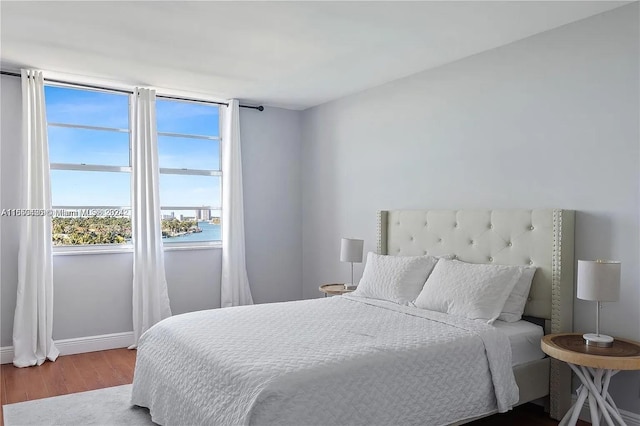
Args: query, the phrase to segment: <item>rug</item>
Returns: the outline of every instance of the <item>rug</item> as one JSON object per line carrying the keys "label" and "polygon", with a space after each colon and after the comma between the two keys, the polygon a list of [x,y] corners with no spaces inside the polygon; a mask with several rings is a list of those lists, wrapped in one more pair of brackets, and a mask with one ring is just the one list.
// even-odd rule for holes
{"label": "rug", "polygon": [[102,425],[106,426],[137,425],[153,426],[148,409],[130,405],[131,385],[125,385],[91,391],[4,405],[3,409],[5,426],[81,425]]}

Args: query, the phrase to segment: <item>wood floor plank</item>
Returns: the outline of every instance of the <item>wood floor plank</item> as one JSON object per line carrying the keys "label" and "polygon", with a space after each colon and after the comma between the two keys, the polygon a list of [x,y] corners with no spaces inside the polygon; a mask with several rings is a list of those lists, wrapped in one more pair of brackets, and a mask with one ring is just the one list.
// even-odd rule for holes
{"label": "wood floor plank", "polygon": [[7,400],[7,404],[25,401],[29,399],[26,386],[26,383],[30,375],[27,368],[17,368],[10,364],[6,364],[2,366],[6,382]]}
{"label": "wood floor plank", "polygon": [[31,400],[45,398],[48,396],[47,387],[41,374],[42,370],[41,366],[33,366],[35,367],[24,368],[20,370],[30,370],[29,373],[33,373],[28,375],[25,386],[26,386],[28,399]]}
{"label": "wood floor plank", "polygon": [[94,356],[89,354],[95,354],[92,352],[83,354],[71,355],[67,356],[72,359],[73,363],[80,374],[85,384],[85,391],[98,389],[108,387],[107,384],[94,365],[91,360]]}
{"label": "wood floor plank", "polygon": [[72,356],[61,356],[54,362],[59,365],[59,367],[66,387],[69,393],[84,392],[82,391],[88,390],[86,385],[82,376],[75,366]]}
{"label": "wood floor plank", "polygon": [[56,362],[46,362],[39,367],[49,396],[56,396],[70,393],[66,385],[62,363]]}
{"label": "wood floor plank", "polygon": [[128,350],[117,349],[109,351],[105,356],[115,373],[116,371],[122,378],[122,384],[130,384],[133,380],[134,367],[130,356],[128,353],[133,351]]}
{"label": "wood floor plank", "polygon": [[0,393],[1,391],[0,400],[0,426],[4,426],[4,420],[3,422],[4,417],[3,410],[2,406],[8,403],[7,401],[6,394],[6,389],[4,369],[3,370],[4,365],[3,365],[1,366],[0,367]]}
{"label": "wood floor plank", "polygon": [[137,352],[137,350],[133,349],[134,350],[126,349],[120,349],[117,353],[119,357],[127,361],[127,363],[130,367],[132,371],[135,367],[136,358]]}
{"label": "wood floor plank", "polygon": [[94,352],[89,356],[86,357],[91,363],[102,381],[104,387],[111,387],[126,384],[126,378],[114,367],[110,356],[106,355],[104,351],[100,352]]}
{"label": "wood floor plank", "polygon": [[[0,393],[1,391],[0,400],[0,404],[2,405],[7,404],[6,391],[5,375],[4,371],[5,365],[1,365],[3,366],[0,366]],[[10,364],[5,364],[8,365]]]}

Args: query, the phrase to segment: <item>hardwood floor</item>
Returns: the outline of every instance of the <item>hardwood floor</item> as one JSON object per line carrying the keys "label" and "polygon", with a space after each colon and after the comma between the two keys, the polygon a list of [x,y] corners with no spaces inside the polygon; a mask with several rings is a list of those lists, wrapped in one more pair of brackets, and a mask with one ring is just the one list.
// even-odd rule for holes
{"label": "hardwood floor", "polygon": [[[111,350],[64,356],[60,356],[55,362],[45,362],[42,366],[26,368],[16,368],[11,364],[3,364],[0,368],[1,395],[0,399],[2,405],[67,394],[132,383],[136,354],[135,350],[121,349]],[[3,416],[0,416],[0,426],[3,426]]]}
{"label": "hardwood floor", "polygon": [[[499,414],[479,420],[468,424],[475,426],[554,426],[558,425],[558,421],[552,419],[544,412],[543,407],[533,404],[524,404],[507,413]],[[590,426],[591,424],[578,419],[577,426]]]}
{"label": "hardwood floor", "polygon": [[[59,357],[56,362],[45,362],[42,366],[19,369],[10,364],[3,364],[0,368],[0,399],[2,405],[48,397],[132,383],[136,352],[128,349],[111,350],[64,356]],[[475,426],[554,426],[559,423],[549,418],[542,408],[532,404],[526,404],[507,413],[495,415],[469,424]],[[3,426],[2,410],[0,408],[0,426]],[[580,421],[577,425],[589,425]]]}

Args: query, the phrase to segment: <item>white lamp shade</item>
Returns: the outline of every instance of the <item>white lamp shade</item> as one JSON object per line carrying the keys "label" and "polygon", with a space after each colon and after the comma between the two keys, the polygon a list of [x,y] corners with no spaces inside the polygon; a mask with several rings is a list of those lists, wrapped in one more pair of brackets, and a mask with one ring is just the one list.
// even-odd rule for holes
{"label": "white lamp shade", "polygon": [[348,262],[361,263],[363,260],[363,240],[356,239],[342,238],[341,242],[340,261],[343,262]]}
{"label": "white lamp shade", "polygon": [[619,299],[620,285],[620,277],[621,263],[617,261],[602,260],[592,261],[578,260],[578,266],[577,289],[577,297],[582,300],[599,301],[603,302],[612,301],[616,301]]}

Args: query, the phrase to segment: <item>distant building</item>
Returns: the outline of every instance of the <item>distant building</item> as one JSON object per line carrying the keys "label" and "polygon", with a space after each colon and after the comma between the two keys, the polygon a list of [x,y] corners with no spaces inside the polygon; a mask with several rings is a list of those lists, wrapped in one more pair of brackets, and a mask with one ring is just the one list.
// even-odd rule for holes
{"label": "distant building", "polygon": [[209,221],[211,218],[211,211],[208,209],[200,209],[196,210],[196,217],[198,221]]}

